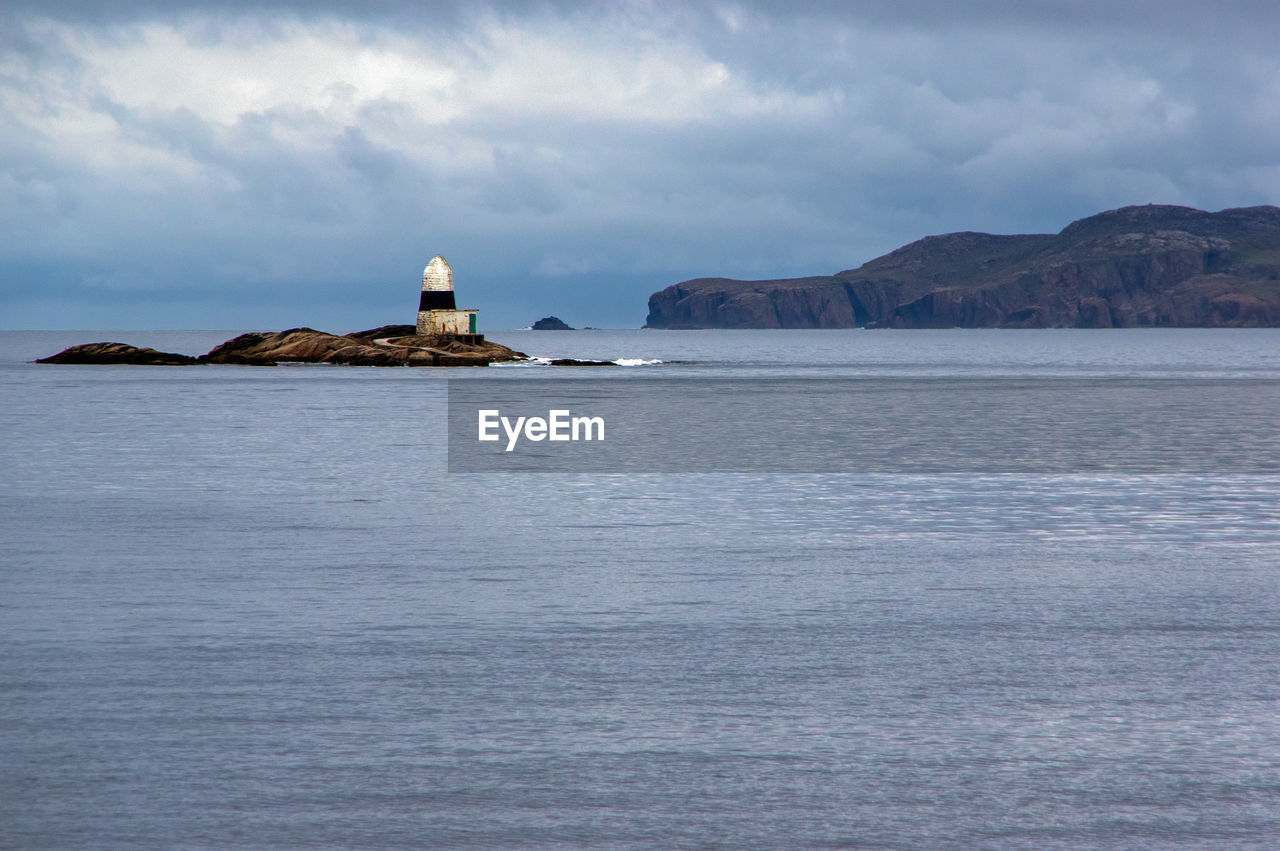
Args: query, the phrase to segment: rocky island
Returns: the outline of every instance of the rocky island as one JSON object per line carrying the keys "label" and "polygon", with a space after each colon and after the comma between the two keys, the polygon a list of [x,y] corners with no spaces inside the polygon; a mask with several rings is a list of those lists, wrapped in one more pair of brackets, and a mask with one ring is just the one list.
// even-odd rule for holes
{"label": "rocky island", "polygon": [[360,366],[486,366],[490,363],[528,359],[525,354],[486,340],[476,327],[477,309],[457,309],[452,270],[445,258],[437,253],[422,271],[416,325],[386,325],[363,331],[337,335],[304,327],[278,332],[257,332],[242,334],[197,357],[164,352],[113,342],[90,343],[71,347],[35,363],[72,364],[194,365],[217,364],[268,366],[287,363],[312,363]]}
{"label": "rocky island", "polygon": [[562,320],[555,316],[548,316],[534,322],[530,328],[532,330],[548,330],[565,331],[574,329]]}
{"label": "rocky island", "polygon": [[81,344],[64,350],[36,363],[83,364],[185,365],[222,364],[269,366],[286,363],[316,363],[362,366],[486,366],[491,363],[526,359],[526,355],[491,341],[467,342],[449,334],[420,335],[414,325],[389,325],[344,335],[336,335],[307,328],[298,328],[285,331],[245,333],[225,342],[200,357],[169,353],[112,342]]}
{"label": "rocky island", "polygon": [[1001,235],[966,232],[927,237],[860,266],[831,275],[766,281],[701,278],[670,286],[650,296],[647,328],[953,328],[1280,327],[1280,208],[1269,206],[1229,209],[1214,213],[1178,206],[1149,205],[1123,208],[1076,221],[1057,234]]}

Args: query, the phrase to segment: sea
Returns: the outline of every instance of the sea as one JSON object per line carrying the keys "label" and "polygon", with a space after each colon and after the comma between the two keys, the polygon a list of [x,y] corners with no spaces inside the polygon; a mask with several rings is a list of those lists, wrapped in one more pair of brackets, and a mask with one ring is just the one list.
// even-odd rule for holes
{"label": "sea", "polygon": [[[51,366],[30,363],[74,343],[110,340],[199,355],[236,331],[0,332],[0,847],[20,849],[597,848],[1278,848],[1280,832],[1280,328],[1010,331],[493,331],[489,337],[542,360],[480,368]],[[893,445],[877,465],[805,469],[787,447],[760,451],[750,472],[670,469],[460,472],[449,465],[449,391],[536,381],[539,387],[641,389],[660,379],[666,425],[705,415],[701,386],[799,386],[783,406],[761,392],[734,414],[785,423],[805,419],[809,386],[850,416],[848,447]],[[1046,465],[983,462],[1055,443],[1045,400],[1069,393],[1073,447]],[[1026,416],[996,412],[974,424],[993,388],[1029,388]],[[1160,451],[1133,462],[1089,428],[1130,441],[1158,433]],[[557,357],[619,361],[616,367],[545,366]],[[959,423],[970,464],[945,451]]]}

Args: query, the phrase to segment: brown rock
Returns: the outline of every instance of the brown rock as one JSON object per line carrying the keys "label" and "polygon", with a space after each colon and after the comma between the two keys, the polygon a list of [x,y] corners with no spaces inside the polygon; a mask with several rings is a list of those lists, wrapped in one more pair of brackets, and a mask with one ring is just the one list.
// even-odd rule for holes
{"label": "brown rock", "polygon": [[361,339],[375,339],[411,335],[416,334],[416,325],[399,324],[395,325],[386,325],[364,331],[348,333],[344,336]]}
{"label": "brown rock", "polygon": [[222,363],[268,365],[285,362],[323,363],[363,366],[403,366],[407,365],[458,366],[488,365],[493,362],[523,359],[525,355],[495,343],[467,344],[452,338],[409,334],[387,338],[379,335],[410,329],[414,326],[384,326],[368,331],[342,336],[301,328],[270,334],[255,333],[245,334],[224,343],[200,358],[200,363]]}
{"label": "brown rock", "polygon": [[38,359],[35,363],[70,364],[149,365],[191,365],[197,362],[196,358],[186,355],[163,352],[150,348],[140,348],[126,344],[111,342],[100,342],[73,346],[47,358]]}
{"label": "brown rock", "polygon": [[154,365],[165,364],[223,364],[269,366],[284,363],[321,363],[360,366],[483,366],[496,362],[525,359],[526,355],[499,344],[487,341],[472,344],[441,336],[399,335],[386,340],[385,333],[396,334],[414,326],[384,326],[357,334],[341,336],[306,328],[297,328],[279,332],[256,332],[243,334],[221,344],[199,358],[158,352],[117,343],[99,343],[75,346],[37,362],[48,363],[114,364],[125,363]]}

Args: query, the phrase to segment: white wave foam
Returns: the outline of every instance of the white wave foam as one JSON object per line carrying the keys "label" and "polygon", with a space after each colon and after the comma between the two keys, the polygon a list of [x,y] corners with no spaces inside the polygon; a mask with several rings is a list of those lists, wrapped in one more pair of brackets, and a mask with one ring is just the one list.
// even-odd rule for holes
{"label": "white wave foam", "polygon": [[536,366],[546,366],[550,364],[550,358],[533,356],[523,360],[490,363],[490,367],[511,368],[516,368]]}
{"label": "white wave foam", "polygon": [[[549,366],[554,358],[545,356],[531,356],[521,361],[499,362],[490,365],[496,367],[512,367]],[[624,366],[644,366],[664,363],[659,359],[629,358],[619,358],[612,361],[615,365]]]}

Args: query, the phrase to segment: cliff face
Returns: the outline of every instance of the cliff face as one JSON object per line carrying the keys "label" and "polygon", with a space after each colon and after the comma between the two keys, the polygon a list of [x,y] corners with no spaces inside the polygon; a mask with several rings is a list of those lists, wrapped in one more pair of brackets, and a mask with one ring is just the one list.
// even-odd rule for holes
{"label": "cliff face", "polygon": [[1247,327],[1280,326],[1280,207],[1252,207],[1210,213],[1189,208],[1151,205],[1115,210],[1075,222],[1057,234],[1008,236],[961,232],[924,238],[861,266],[829,276],[750,282],[708,277],[674,285],[650,296],[647,328],[776,328],[1123,327],[1190,326]]}

